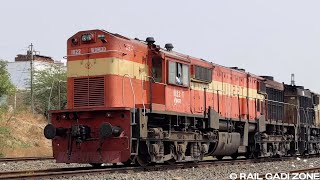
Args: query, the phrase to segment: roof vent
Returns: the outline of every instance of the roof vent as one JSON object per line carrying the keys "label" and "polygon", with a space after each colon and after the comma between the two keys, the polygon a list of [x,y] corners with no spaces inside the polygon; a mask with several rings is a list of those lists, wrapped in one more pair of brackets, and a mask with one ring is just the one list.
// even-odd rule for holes
{"label": "roof vent", "polygon": [[245,72],[245,69],[237,67],[230,67],[231,69],[235,69],[236,70]]}
{"label": "roof vent", "polygon": [[154,38],[152,37],[148,37],[147,36],[146,41],[148,44],[149,45],[156,43],[155,42]]}
{"label": "roof vent", "polygon": [[261,76],[261,77],[269,80],[274,81],[274,77],[272,76]]}
{"label": "roof vent", "polygon": [[171,50],[175,47],[170,43],[166,43],[168,44],[165,44],[165,47],[167,51],[173,51]]}

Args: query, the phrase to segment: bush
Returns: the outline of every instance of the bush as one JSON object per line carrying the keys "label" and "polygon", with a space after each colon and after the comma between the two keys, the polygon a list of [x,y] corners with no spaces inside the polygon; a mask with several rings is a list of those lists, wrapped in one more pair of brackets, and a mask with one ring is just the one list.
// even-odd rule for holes
{"label": "bush", "polygon": [[13,93],[15,89],[15,88],[11,81],[10,80],[10,76],[6,68],[7,64],[7,62],[2,60],[0,60],[0,97],[4,96],[2,95],[7,95]]}
{"label": "bush", "polygon": [[[57,65],[51,65],[46,68],[42,70],[36,70],[34,74],[34,82],[33,86],[34,98],[34,103],[36,112],[47,115],[47,113],[49,102],[50,100],[50,109],[61,109],[61,107],[59,107],[59,88],[58,84],[60,80],[60,82],[65,82],[67,78],[66,71],[64,67]],[[65,104],[66,100],[66,83],[61,83],[61,93],[63,93],[61,96],[61,100],[60,104],[62,105]]]}

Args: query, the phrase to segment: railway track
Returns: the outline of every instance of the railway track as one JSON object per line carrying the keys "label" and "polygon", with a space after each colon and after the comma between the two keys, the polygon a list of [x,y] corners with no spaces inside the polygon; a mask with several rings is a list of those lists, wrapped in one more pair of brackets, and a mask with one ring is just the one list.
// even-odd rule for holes
{"label": "railway track", "polygon": [[[132,172],[151,171],[168,170],[186,168],[198,167],[207,166],[220,165],[223,163],[230,164],[230,161],[222,161],[219,163],[215,163],[209,162],[196,164],[194,163],[183,164],[169,165],[161,165],[142,167],[131,166],[127,167],[123,166],[113,166],[107,167],[109,166],[98,168],[88,167],[66,168],[58,168],[38,170],[15,171],[0,172],[0,179],[32,179],[49,177],[53,178],[59,176],[68,176],[85,174],[108,173],[128,173]],[[241,159],[240,161],[234,162],[232,163],[244,163]]]}
{"label": "railway track", "polygon": [[108,171],[112,170],[110,168],[102,169],[94,169],[90,167],[79,167],[77,168],[55,168],[49,169],[35,170],[15,171],[0,172],[0,179],[31,179],[48,177],[52,177],[66,175],[70,175],[68,176],[86,173],[109,172]]}
{"label": "railway track", "polygon": [[[213,160],[205,161],[197,163],[178,163],[174,165],[159,165],[143,167],[118,165],[114,166],[106,166],[98,168],[88,167],[64,168],[58,168],[38,170],[13,171],[0,172],[0,179],[33,179],[49,177],[68,176],[86,174],[109,173],[125,173],[147,171],[156,171],[169,170],[180,169],[193,168],[208,167],[225,165],[236,164],[246,164],[257,163],[262,162],[275,161],[274,159],[254,159],[256,160],[241,159],[233,160],[231,159],[221,161]],[[293,158],[285,158],[288,160]],[[280,161],[285,159],[279,159]]]}
{"label": "railway track", "polygon": [[29,161],[44,160],[51,160],[55,158],[48,156],[45,157],[23,157],[7,158],[0,158],[0,162],[12,162],[25,161]]}

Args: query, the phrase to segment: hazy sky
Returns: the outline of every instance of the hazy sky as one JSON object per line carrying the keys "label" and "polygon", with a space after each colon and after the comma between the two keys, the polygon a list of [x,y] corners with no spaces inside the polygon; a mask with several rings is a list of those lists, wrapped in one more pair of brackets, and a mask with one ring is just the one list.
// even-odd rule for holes
{"label": "hazy sky", "polygon": [[163,47],[165,43],[169,42],[173,43],[175,51],[212,61],[225,66],[238,66],[258,75],[270,75],[280,82],[290,82],[290,74],[295,72],[297,84],[320,92],[320,85],[318,73],[320,73],[320,25],[319,21],[320,13],[320,1],[268,0],[204,0],[200,1],[174,0],[153,1],[149,0],[128,0],[102,1],[64,0],[45,1],[41,0],[10,0],[0,2],[0,58],[13,61],[16,54],[25,52],[31,41],[41,54],[50,56],[60,60],[66,53],[66,42],[68,38],[78,31],[90,29],[104,29],[108,31],[121,34],[127,37],[144,39],[148,36],[153,36],[158,44]]}

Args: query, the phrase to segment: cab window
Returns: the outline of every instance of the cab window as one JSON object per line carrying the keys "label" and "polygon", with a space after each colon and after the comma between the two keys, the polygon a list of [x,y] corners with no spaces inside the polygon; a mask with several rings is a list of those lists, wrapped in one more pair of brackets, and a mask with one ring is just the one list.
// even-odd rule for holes
{"label": "cab window", "polygon": [[167,61],[170,63],[168,63],[169,81],[168,79],[169,84],[172,84],[184,86],[189,86],[189,66],[185,64],[179,63],[180,62]]}

